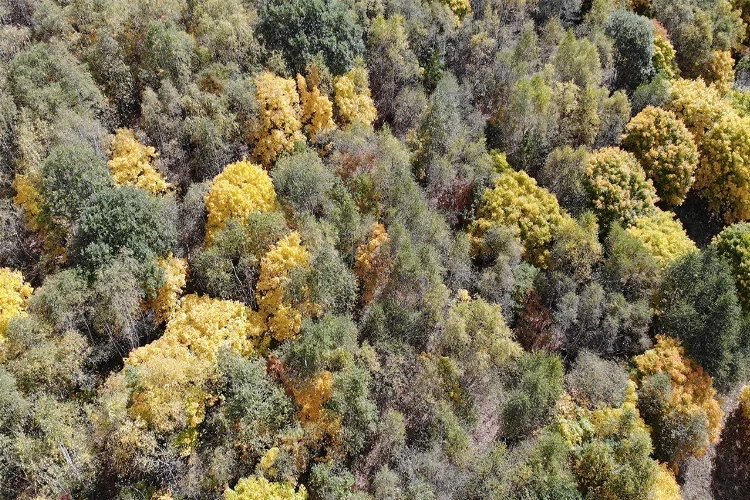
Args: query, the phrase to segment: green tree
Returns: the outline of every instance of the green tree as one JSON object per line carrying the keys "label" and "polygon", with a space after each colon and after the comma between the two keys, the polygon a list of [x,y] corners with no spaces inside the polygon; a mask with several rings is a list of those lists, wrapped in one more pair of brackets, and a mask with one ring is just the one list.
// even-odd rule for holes
{"label": "green tree", "polygon": [[741,345],[742,314],[731,270],[716,248],[709,247],[699,253],[688,254],[668,267],[656,295],[657,313],[655,325],[656,330],[666,335],[682,340],[688,353],[700,363],[714,378],[718,387],[726,388],[736,379]]}
{"label": "green tree", "polygon": [[610,17],[605,27],[605,33],[612,39],[614,46],[614,58],[616,74],[614,84],[615,88],[624,89],[631,92],[652,75],[653,69],[652,59],[654,52],[654,28],[649,19],[626,10],[616,10]]}
{"label": "green tree", "polygon": [[121,252],[129,253],[139,262],[144,263],[156,257],[166,255],[176,241],[176,228],[170,213],[168,200],[159,199],[140,189],[126,186],[125,187],[106,189],[93,196],[81,214],[71,244],[74,261],[79,264],[88,272],[92,272],[110,262]]}
{"label": "green tree", "polygon": [[345,3],[328,0],[304,0],[300,1],[282,0],[273,0],[264,3],[259,15],[258,31],[268,47],[282,52],[290,69],[296,73],[303,73],[307,64],[320,52],[323,56],[324,62],[337,76],[350,70],[355,58],[364,53],[364,43],[362,39],[362,27],[358,24],[353,11]]}

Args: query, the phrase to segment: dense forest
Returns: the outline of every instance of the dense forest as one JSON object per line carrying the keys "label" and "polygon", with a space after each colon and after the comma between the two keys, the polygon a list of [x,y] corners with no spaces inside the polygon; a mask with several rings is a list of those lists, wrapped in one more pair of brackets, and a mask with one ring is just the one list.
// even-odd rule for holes
{"label": "dense forest", "polygon": [[750,499],[750,239],[750,0],[0,0],[0,498],[42,499],[407,500],[437,499],[584,500]]}

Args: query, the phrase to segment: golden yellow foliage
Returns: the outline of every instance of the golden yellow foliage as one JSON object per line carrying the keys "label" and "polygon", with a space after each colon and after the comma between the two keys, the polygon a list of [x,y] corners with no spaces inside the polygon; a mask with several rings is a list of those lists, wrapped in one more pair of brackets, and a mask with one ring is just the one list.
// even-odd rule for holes
{"label": "golden yellow foliage", "polygon": [[333,113],[333,107],[331,102],[326,95],[322,95],[314,77],[308,77],[310,87],[308,90],[308,81],[298,73],[296,79],[301,102],[301,120],[304,125],[305,130],[310,138],[314,138],[316,134],[332,130],[336,127],[332,119]]}
{"label": "golden yellow foliage", "polygon": [[471,4],[469,0],[441,0],[456,16],[461,21],[464,17],[472,12]]}
{"label": "golden yellow foliage", "polygon": [[333,389],[333,374],[326,370],[309,380],[300,387],[292,387],[293,396],[300,407],[299,414],[300,421],[304,423],[316,422],[320,420],[323,409],[323,405],[330,399]]}
{"label": "golden yellow foliage", "polygon": [[337,78],[334,83],[335,95],[335,102],[341,127],[358,122],[371,125],[377,117],[377,112],[370,94],[367,69],[362,66],[357,66],[348,73]]}
{"label": "golden yellow foliage", "polygon": [[305,140],[300,119],[300,97],[297,92],[296,83],[293,79],[287,79],[275,75],[269,72],[265,72],[255,80],[256,90],[256,98],[259,108],[259,120],[253,124],[251,138],[255,143],[253,151],[253,156],[266,167],[270,167],[279,154],[284,151],[291,151],[296,143]]}
{"label": "golden yellow foliage", "polygon": [[701,147],[701,159],[696,175],[695,186],[707,200],[710,209],[717,215],[722,215],[725,221],[729,223],[750,219],[750,117],[741,117],[731,110],[723,114],[705,135]]}
{"label": "golden yellow foliage", "polygon": [[744,418],[750,421],[750,385],[746,385],[740,393],[739,397],[739,401],[742,412]]}
{"label": "golden yellow foliage", "polygon": [[642,242],[649,251],[656,259],[663,269],[677,258],[688,253],[698,251],[695,243],[688,237],[679,220],[675,219],[674,214],[657,209],[653,215],[636,217],[631,226],[627,227],[626,232]]}
{"label": "golden yellow foliage", "polygon": [[[685,350],[679,340],[662,335],[657,335],[657,343],[653,348],[634,358],[636,384],[640,384],[643,379],[649,376],[662,373],[669,376],[671,388],[670,397],[664,412],[676,412],[688,415],[700,414],[704,416],[707,424],[708,438],[706,443],[699,448],[698,455],[705,453],[709,443],[714,443],[718,440],[721,428],[721,421],[723,414],[719,402],[716,398],[716,391],[713,387],[712,378],[693,360],[685,355]],[[684,457],[678,456],[676,462],[678,465]]]}
{"label": "golden yellow foliage", "polygon": [[554,235],[566,216],[560,207],[555,196],[545,189],[537,185],[536,181],[523,171],[515,172],[510,171],[499,175],[494,188],[485,191],[482,204],[477,212],[477,218],[470,229],[476,248],[482,246],[484,234],[491,229],[506,226],[517,230],[523,247],[523,257],[534,265],[545,267]]}
{"label": "golden yellow foliage", "polygon": [[39,183],[39,179],[37,175],[31,173],[27,174],[16,174],[13,184],[16,194],[13,200],[16,205],[22,208],[25,212],[28,229],[34,231],[39,230],[39,226],[37,221],[37,217],[41,211],[41,195],[38,187]]}
{"label": "golden yellow foliage", "polygon": [[679,70],[675,61],[676,52],[669,38],[667,30],[656,20],[652,20],[654,27],[654,53],[652,57],[652,61],[655,71],[659,72],[672,80],[678,76]]}
{"label": "golden yellow foliage", "polygon": [[363,304],[368,304],[374,297],[378,284],[382,285],[387,280],[392,262],[383,245],[389,241],[388,235],[384,226],[379,223],[375,223],[370,229],[368,236],[368,241],[357,248],[354,272],[358,279],[361,289]]}
{"label": "golden yellow foliage", "polygon": [[680,488],[674,475],[665,464],[659,464],[659,467],[655,477],[653,486],[646,497],[646,500],[682,500]]}
{"label": "golden yellow foliage", "polygon": [[704,135],[722,115],[730,110],[731,105],[722,99],[715,87],[707,86],[703,80],[678,79],[671,82],[669,99],[665,105],[665,109],[672,111],[678,116],[693,135],[695,143],[700,147]]}
{"label": "golden yellow foliage", "polygon": [[261,260],[259,279],[256,288],[258,299],[259,310],[267,325],[267,329],[274,338],[279,341],[294,337],[299,331],[302,319],[302,313],[286,300],[287,286],[290,282],[290,271],[299,267],[308,267],[311,256],[301,243],[300,235],[294,231],[274,245]]}
{"label": "golden yellow foliage", "polygon": [[262,477],[241,478],[234,489],[226,489],[223,495],[224,500],[307,500],[308,495],[304,485],[300,485],[296,492],[293,485],[283,482],[270,482]]}
{"label": "golden yellow foliage", "polygon": [[125,361],[126,369],[136,369],[138,374],[129,405],[128,412],[131,418],[143,420],[151,429],[165,433],[177,430],[194,428],[201,423],[205,415],[205,407],[214,399],[206,390],[206,383],[212,375],[219,350],[225,346],[245,356],[254,355],[262,346],[261,339],[264,328],[260,315],[239,302],[223,300],[191,294],[180,299],[179,307],[170,320],[162,337],[147,345],[134,350]]}
{"label": "golden yellow foliage", "polygon": [[704,77],[711,87],[716,89],[720,96],[724,96],[730,92],[734,86],[735,76],[734,66],[735,62],[730,51],[717,51],[713,53],[710,63],[704,72]]}
{"label": "golden yellow foliage", "polygon": [[683,202],[695,179],[694,173],[698,163],[698,150],[689,131],[673,112],[648,106],[630,121],[626,127],[622,146],[634,154],[648,176],[653,182],[660,198],[670,205],[677,206]]}
{"label": "golden yellow foliage", "polygon": [[8,268],[0,268],[0,347],[5,343],[8,326],[11,319],[19,315],[25,315],[26,302],[33,292],[31,286],[25,282],[22,273],[18,271],[14,271]]}
{"label": "golden yellow foliage", "polygon": [[130,185],[138,187],[154,194],[165,193],[171,186],[155,168],[152,162],[158,155],[153,147],[140,144],[135,137],[134,132],[130,129],[120,128],[117,132],[112,143],[111,153],[112,157],[108,164],[114,180],[117,185]]}
{"label": "golden yellow foliage", "polygon": [[210,189],[204,199],[208,214],[206,233],[206,240],[209,245],[214,236],[222,230],[229,219],[236,218],[245,218],[251,213],[258,211],[272,211],[276,205],[276,195],[272,181],[265,170],[258,165],[243,160],[226,166],[223,171],[214,178]]}
{"label": "golden yellow foliage", "polygon": [[585,186],[591,199],[594,208],[603,224],[619,220],[628,226],[636,217],[653,213],[658,199],[652,181],[647,179],[644,170],[633,155],[617,148],[608,147],[596,151],[589,156],[586,173]]}
{"label": "golden yellow foliage", "polygon": [[170,320],[177,311],[179,307],[179,299],[186,284],[188,264],[186,259],[174,257],[171,253],[165,258],[159,260],[159,266],[163,268],[165,275],[165,282],[159,290],[156,298],[153,302],[153,306],[155,313],[156,321],[162,323]]}

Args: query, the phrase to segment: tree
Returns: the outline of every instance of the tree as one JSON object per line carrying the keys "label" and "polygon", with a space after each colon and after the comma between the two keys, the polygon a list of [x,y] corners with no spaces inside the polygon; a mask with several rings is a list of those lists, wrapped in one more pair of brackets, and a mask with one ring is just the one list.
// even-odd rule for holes
{"label": "tree", "polygon": [[526,260],[538,266],[545,266],[554,236],[566,216],[559,206],[555,197],[545,189],[538,186],[535,180],[522,171],[517,172],[507,171],[499,176],[494,187],[485,191],[482,204],[477,212],[477,218],[469,229],[478,249],[482,249],[485,233],[493,228],[508,226],[516,230],[523,247],[523,255]]}
{"label": "tree", "polygon": [[113,139],[111,152],[112,158],[107,163],[114,181],[118,185],[131,185],[145,190],[153,194],[160,194],[166,192],[171,186],[158,171],[154,168],[153,161],[158,155],[153,147],[144,146],[137,141],[133,131],[129,129],[119,129]]}
{"label": "tree", "polygon": [[736,378],[739,358],[742,315],[731,270],[715,246],[711,246],[698,253],[690,253],[675,261],[667,268],[655,297],[657,312],[655,330],[682,341],[688,353],[702,365],[715,380],[718,387],[725,388]]}
{"label": "tree", "polygon": [[366,305],[373,300],[377,291],[384,285],[388,278],[392,264],[390,256],[386,250],[389,237],[385,228],[381,223],[376,223],[371,226],[368,235],[368,241],[360,245],[356,251],[356,260],[354,268],[354,272],[359,281],[362,303]]}
{"label": "tree", "polygon": [[287,286],[290,282],[290,273],[296,269],[307,267],[310,260],[310,255],[306,248],[302,245],[299,233],[293,232],[279,241],[263,256],[260,266],[260,273],[256,288],[259,311],[267,325],[267,329],[275,340],[282,341],[295,336],[299,331],[302,319],[302,313],[286,298]]}
{"label": "tree", "polygon": [[626,229],[627,233],[643,243],[646,248],[654,257],[661,267],[665,267],[671,262],[686,254],[697,251],[695,243],[688,237],[679,220],[675,218],[674,214],[657,209],[653,214],[646,216],[640,216],[635,218],[630,226]]}
{"label": "tree", "polygon": [[14,317],[25,314],[26,306],[27,301],[33,292],[33,288],[25,282],[21,273],[7,268],[0,268],[0,348],[5,342],[5,336],[8,329],[8,324]]}
{"label": "tree", "polygon": [[305,486],[301,485],[296,491],[293,485],[286,483],[280,483],[270,482],[266,479],[262,477],[241,478],[234,489],[227,489],[223,495],[224,500],[251,500],[263,498],[278,500],[307,500],[308,496]]}
{"label": "tree", "polygon": [[301,112],[301,121],[304,125],[304,128],[310,139],[315,138],[317,134],[324,132],[328,132],[334,129],[335,125],[332,119],[333,113],[333,106],[327,95],[322,94],[319,87],[320,83],[317,69],[314,69],[306,79],[298,73],[296,78],[298,91],[300,96]]}
{"label": "tree", "polygon": [[367,68],[357,64],[350,72],[336,78],[334,82],[336,108],[339,124],[344,127],[357,123],[371,125],[377,117],[377,110],[370,95]]}
{"label": "tree", "polygon": [[276,195],[272,180],[263,168],[245,160],[227,165],[222,172],[213,179],[211,186],[204,198],[208,215],[206,231],[206,241],[210,243],[231,219],[243,219],[252,213],[270,211],[276,209]]}
{"label": "tree", "polygon": [[723,217],[727,223],[750,219],[750,167],[747,160],[750,156],[750,118],[742,118],[730,111],[719,118],[705,135],[701,143],[701,160],[696,175],[695,187],[701,190],[701,194],[707,201],[712,212]]}
{"label": "tree", "polygon": [[636,217],[653,214],[655,210],[655,203],[659,200],[651,180],[647,179],[644,171],[636,158],[631,154],[616,148],[604,148],[596,151],[589,156],[586,173],[585,187],[591,201],[592,207],[597,214],[603,227],[608,227],[612,222],[619,221],[628,226]]}
{"label": "tree", "polygon": [[632,92],[640,84],[652,75],[653,69],[652,60],[654,52],[654,29],[651,21],[647,18],[626,10],[616,10],[610,17],[605,27],[605,33],[612,39],[614,46],[614,58],[616,75],[614,84],[615,88],[623,88]]}
{"label": "tree", "polygon": [[356,57],[364,54],[364,44],[362,38],[362,28],[357,22],[353,11],[344,3],[328,0],[304,0],[300,1],[282,0],[273,0],[263,4],[259,16],[258,31],[269,48],[281,51],[290,69],[295,73],[301,73],[313,57],[321,52],[325,63],[335,74],[340,75],[350,70]]}
{"label": "tree", "polygon": [[712,490],[714,497],[720,500],[726,500],[747,496],[750,492],[750,435],[747,430],[750,423],[750,388],[746,385],[740,392],[738,405],[728,417],[717,448],[712,480]]}
{"label": "tree", "polygon": [[579,405],[592,409],[605,406],[612,407],[619,407],[624,403],[627,395],[629,380],[627,372],[616,362],[603,359],[592,352],[587,350],[581,350],[572,368],[565,376],[565,382],[566,388],[570,394]]}
{"label": "tree", "polygon": [[250,138],[254,141],[253,156],[267,168],[271,166],[279,154],[285,151],[290,152],[298,141],[302,143],[305,139],[302,131],[300,100],[296,82],[291,79],[286,79],[268,72],[263,73],[255,79],[256,95],[259,111],[257,119],[251,124]]}
{"label": "tree", "polygon": [[90,146],[84,144],[73,146],[62,146],[52,149],[40,166],[40,185],[39,192],[41,199],[40,216],[49,219],[55,223],[62,224],[69,228],[75,223],[91,197],[100,191],[112,185],[109,173],[104,162],[96,154]]}
{"label": "tree", "polygon": [[705,134],[729,109],[728,103],[722,99],[715,88],[707,86],[703,80],[678,79],[670,83],[670,97],[665,104],[665,109],[674,112],[692,134],[695,142],[700,148]]}
{"label": "tree", "polygon": [[164,271],[165,278],[162,286],[157,292],[157,296],[153,302],[153,306],[157,322],[167,322],[175,315],[179,308],[179,300],[186,284],[187,276],[187,260],[175,257],[170,253],[167,257],[159,261],[159,265]]}
{"label": "tree", "polygon": [[698,151],[691,134],[674,113],[650,106],[648,106],[631,120],[626,128],[623,143],[624,148],[634,154],[655,186],[658,195],[666,203],[673,206],[682,204],[695,179],[693,175],[698,164]]}
{"label": "tree", "polygon": [[747,310],[750,305],[750,275],[747,270],[750,263],[750,223],[740,222],[727,227],[718,235],[714,239],[712,243],[715,247],[719,254],[727,260],[734,278],[737,290],[737,295],[743,308]]}
{"label": "tree", "polygon": [[559,204],[573,215],[578,216],[583,212],[587,204],[587,196],[584,187],[584,180],[589,153],[585,147],[574,149],[568,145],[551,151],[538,175],[539,184],[557,196]]}
{"label": "tree", "polygon": [[675,60],[676,52],[670,40],[667,30],[657,20],[651,19],[654,26],[654,53],[652,59],[654,70],[657,74],[661,73],[665,77],[669,79],[675,79],[679,73],[679,69]]}
{"label": "tree", "polygon": [[681,341],[658,334],[656,346],[633,359],[634,367],[633,378],[638,388],[638,406],[646,423],[650,426],[655,448],[655,455],[658,459],[668,463],[674,472],[691,456],[702,456],[710,444],[718,441],[723,413],[717,400],[711,377],[694,361],[686,356]]}

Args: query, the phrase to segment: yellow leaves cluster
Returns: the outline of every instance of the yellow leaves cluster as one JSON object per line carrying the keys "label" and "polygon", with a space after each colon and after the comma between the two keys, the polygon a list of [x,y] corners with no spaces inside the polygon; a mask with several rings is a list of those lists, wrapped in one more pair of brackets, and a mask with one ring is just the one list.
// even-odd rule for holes
{"label": "yellow leaves cluster", "polygon": [[646,500],[682,500],[680,487],[674,475],[669,469],[666,464],[659,464],[659,465],[653,485],[646,498]]}
{"label": "yellow leaves cluster", "polygon": [[676,52],[669,38],[667,30],[657,20],[652,20],[654,27],[654,53],[652,57],[652,62],[655,70],[670,79],[674,79],[678,76],[679,70],[675,61]]}
{"label": "yellow leaves cluster", "polygon": [[462,20],[465,16],[471,13],[472,11],[471,5],[469,0],[442,0],[445,5],[455,14],[458,20]]}
{"label": "yellow leaves cluster", "polygon": [[187,274],[187,260],[182,258],[176,258],[171,253],[164,259],[160,259],[159,266],[163,268],[165,275],[165,282],[159,290],[156,298],[153,302],[153,306],[157,322],[162,323],[170,320],[177,311],[179,306],[179,299],[186,284]]}
{"label": "yellow leaves cluster", "polygon": [[693,135],[695,143],[700,146],[704,135],[721,116],[729,110],[730,106],[726,101],[722,100],[721,96],[715,87],[709,86],[701,79],[694,80],[686,79],[679,79],[672,82],[670,88],[670,98],[665,104],[665,108],[675,113],[682,121]]}
{"label": "yellow leaves cluster", "polygon": [[741,117],[732,111],[722,115],[705,135],[701,145],[701,160],[696,175],[696,188],[701,189],[703,195],[707,200],[710,208],[714,213],[721,214],[727,223],[750,219],[750,117]]}
{"label": "yellow leaves cluster", "polygon": [[694,361],[686,356],[684,348],[679,340],[662,335],[657,335],[657,343],[653,348],[634,358],[637,383],[647,376],[663,373],[669,375],[671,386],[671,397],[668,403],[668,411],[672,410],[692,414],[696,412],[702,412],[707,419],[709,440],[711,443],[718,441],[723,413],[717,400],[711,377]]}
{"label": "yellow leaves cluster", "polygon": [[22,273],[18,271],[14,271],[8,268],[0,268],[0,347],[5,342],[5,338],[10,320],[16,316],[25,314],[26,302],[33,292],[32,287],[24,281]]}
{"label": "yellow leaves cluster", "polygon": [[214,236],[223,229],[229,219],[246,217],[251,213],[258,211],[272,211],[276,205],[276,195],[272,180],[263,168],[245,160],[243,160],[226,166],[224,170],[213,179],[211,188],[204,198],[208,214],[206,233],[206,241],[210,244]]}
{"label": "yellow leaves cluster", "polygon": [[356,251],[356,260],[354,268],[354,272],[358,279],[360,284],[363,304],[367,304],[372,301],[379,283],[384,283],[388,276],[392,262],[388,254],[385,249],[384,244],[389,241],[389,237],[384,226],[379,223],[375,223],[370,229],[368,236],[368,241],[359,246]]}
{"label": "yellow leaves cluster", "polygon": [[[322,95],[320,91],[315,71],[306,79],[298,73],[296,79],[301,102],[301,120],[309,137],[313,138],[319,133],[329,131],[334,129],[335,125],[332,119],[333,113],[333,107],[331,101],[326,95]],[[308,79],[309,81],[310,88],[308,88]]]}
{"label": "yellow leaves cluster", "polygon": [[735,75],[734,66],[735,62],[730,51],[717,51],[714,52],[709,64],[704,73],[706,80],[711,86],[715,88],[720,95],[724,96],[732,90],[735,79]]}
{"label": "yellow leaves cluster", "polygon": [[367,69],[362,66],[357,66],[344,75],[337,77],[334,83],[335,99],[341,126],[357,123],[371,125],[377,117],[377,112],[370,94]]}
{"label": "yellow leaves cluster", "polygon": [[631,226],[627,227],[626,232],[642,242],[648,250],[655,258],[663,269],[671,262],[685,254],[697,251],[696,245],[686,234],[680,221],[674,218],[674,214],[657,209],[655,213],[651,215],[636,217]]}
{"label": "yellow leaves cluster", "polygon": [[750,385],[746,385],[740,393],[739,398],[739,402],[740,406],[743,416],[746,420],[750,421]]}
{"label": "yellow leaves cluster", "polygon": [[39,182],[38,176],[32,173],[26,174],[16,174],[13,184],[16,194],[13,200],[16,205],[20,207],[25,211],[28,230],[37,231],[39,228],[37,221],[37,217],[41,211],[41,195],[38,188]]}
{"label": "yellow leaves cluster", "polygon": [[112,157],[108,164],[114,180],[117,185],[130,185],[135,186],[155,194],[165,193],[171,186],[155,168],[152,162],[158,155],[153,147],[143,145],[139,143],[131,129],[118,129],[112,143],[111,150]]}
{"label": "yellow leaves cluster", "polygon": [[246,356],[253,355],[262,344],[260,340],[264,329],[262,320],[258,314],[239,302],[214,299],[206,296],[188,295],[179,300],[179,307],[170,320],[162,337],[147,345],[134,350],[125,361],[126,369],[112,378],[116,380],[107,383],[118,385],[116,379],[136,374],[127,410],[129,417],[160,433],[169,433],[179,430],[196,428],[203,420],[206,408],[214,399],[207,391],[206,385],[212,376],[219,350],[224,346]]}
{"label": "yellow leaves cluster", "polygon": [[269,72],[265,72],[255,79],[256,91],[256,98],[259,108],[259,118],[252,128],[251,137],[255,144],[253,152],[253,156],[266,167],[271,166],[278,155],[284,151],[291,151],[296,143],[306,139],[301,131],[302,127],[301,120],[300,97],[297,91],[297,83],[292,79],[286,79]]}
{"label": "yellow leaves cluster", "polygon": [[502,173],[498,178],[494,188],[485,191],[482,204],[477,213],[477,219],[469,229],[475,241],[475,247],[482,245],[482,238],[488,230],[505,226],[517,230],[522,244],[524,258],[536,266],[545,267],[554,234],[563,221],[566,215],[559,205],[555,196],[545,189],[537,185],[536,181],[523,171]]}
{"label": "yellow leaves cluster", "polygon": [[331,397],[333,389],[333,375],[330,371],[324,370],[318,375],[305,382],[301,387],[291,387],[294,397],[300,408],[299,413],[299,418],[302,423],[310,423],[320,421],[323,410],[323,406]]}
{"label": "yellow leaves cluster", "polygon": [[291,271],[300,267],[308,267],[310,260],[310,255],[306,248],[302,246],[300,235],[296,232],[292,232],[271,248],[261,260],[259,281],[256,286],[259,310],[267,325],[267,329],[276,340],[281,341],[296,336],[301,326],[302,316],[299,310],[292,305],[286,298],[287,286],[291,281],[290,276]]}
{"label": "yellow leaves cluster", "polygon": [[630,121],[626,127],[622,145],[637,158],[647,175],[653,182],[660,198],[670,205],[677,206],[683,202],[695,179],[694,173],[698,163],[698,149],[689,131],[673,112],[654,107],[648,106]]}
{"label": "yellow leaves cluster", "polygon": [[262,477],[241,478],[234,489],[226,489],[223,495],[224,500],[307,500],[308,494],[303,484],[299,488],[296,492],[293,485],[283,482],[270,482]]}
{"label": "yellow leaves cluster", "polygon": [[646,178],[644,170],[633,155],[617,148],[608,147],[595,151],[589,156],[586,172],[587,176],[585,184],[594,208],[604,223],[617,220],[621,221],[626,225],[630,224],[636,217],[653,213],[658,199],[652,182]]}

